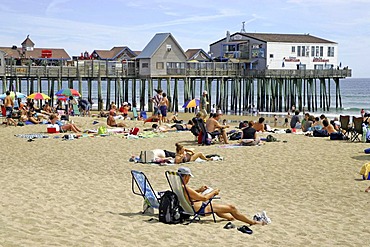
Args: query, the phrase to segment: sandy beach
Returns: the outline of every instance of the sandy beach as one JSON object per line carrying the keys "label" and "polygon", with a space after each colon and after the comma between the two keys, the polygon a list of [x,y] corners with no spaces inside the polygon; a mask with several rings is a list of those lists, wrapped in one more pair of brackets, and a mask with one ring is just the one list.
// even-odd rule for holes
{"label": "sandy beach", "polygon": [[[370,230],[370,194],[363,191],[370,185],[370,180],[363,180],[359,173],[361,166],[370,160],[363,150],[370,145],[365,143],[342,141],[331,141],[327,138],[315,138],[297,134],[273,134],[279,141],[251,147],[220,148],[220,143],[209,146],[198,146],[191,132],[170,132],[154,138],[126,139],[119,135],[103,137],[85,137],[68,141],[57,138],[58,134],[28,142],[26,138],[14,137],[18,134],[46,133],[46,125],[29,125],[22,127],[6,127],[2,125],[0,129],[2,152],[0,180],[0,246],[201,246],[365,246],[369,242]],[[231,203],[251,218],[256,213],[265,210],[273,222],[268,226],[252,226],[253,235],[244,234],[234,229],[222,229],[227,222],[217,218],[217,223],[213,223],[212,217],[204,217],[200,222],[187,225],[167,225],[156,221],[158,215],[141,214],[143,199],[131,192],[131,169],[140,170],[146,174],[156,191],[169,189],[164,172],[177,170],[180,165],[162,166],[129,162],[130,155],[138,155],[140,151],[157,148],[175,151],[175,142],[208,154],[218,154],[224,157],[224,161],[217,161],[186,164],[196,176],[190,180],[190,186],[197,187],[205,184],[213,188],[220,188],[221,203]],[[73,121],[84,129],[91,129],[105,123],[105,119],[82,117],[72,117]],[[225,116],[233,127],[238,125],[237,120],[250,120],[250,117]],[[130,127],[144,128],[142,121],[128,121]],[[182,114],[182,119],[187,119],[192,115]],[[93,126],[94,119],[101,123]],[[235,221],[236,227],[244,224]],[[260,137],[266,137],[268,133],[263,133]]]}

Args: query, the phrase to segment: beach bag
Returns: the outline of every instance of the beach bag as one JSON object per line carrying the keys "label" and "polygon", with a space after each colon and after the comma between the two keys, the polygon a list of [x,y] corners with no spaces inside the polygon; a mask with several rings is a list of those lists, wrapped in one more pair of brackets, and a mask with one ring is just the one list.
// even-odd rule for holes
{"label": "beach bag", "polygon": [[107,132],[107,128],[104,126],[100,126],[98,129],[98,133],[99,135],[104,134],[108,133]]}
{"label": "beach bag", "polygon": [[183,222],[183,218],[181,216],[182,209],[179,202],[177,195],[173,192],[168,190],[163,195],[160,200],[159,211],[159,222],[165,223],[168,224],[177,224]]}
{"label": "beach bag", "polygon": [[271,135],[268,135],[266,138],[266,142],[277,142],[277,139]]}
{"label": "beach bag", "polygon": [[137,135],[139,131],[139,128],[137,127],[133,127],[135,128],[131,128],[129,132],[130,135]]}
{"label": "beach bag", "polygon": [[140,162],[143,163],[152,163],[154,160],[154,152],[152,151],[141,151],[140,156]]}

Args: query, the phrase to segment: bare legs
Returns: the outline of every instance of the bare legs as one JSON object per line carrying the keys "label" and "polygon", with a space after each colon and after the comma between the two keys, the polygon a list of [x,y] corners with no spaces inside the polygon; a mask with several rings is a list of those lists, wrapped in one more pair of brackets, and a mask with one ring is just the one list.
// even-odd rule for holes
{"label": "bare legs", "polygon": [[190,161],[192,162],[196,160],[198,158],[202,158],[200,159],[205,160],[207,161],[212,160],[207,158],[206,158],[203,153],[199,152],[195,153],[191,156],[191,157]]}

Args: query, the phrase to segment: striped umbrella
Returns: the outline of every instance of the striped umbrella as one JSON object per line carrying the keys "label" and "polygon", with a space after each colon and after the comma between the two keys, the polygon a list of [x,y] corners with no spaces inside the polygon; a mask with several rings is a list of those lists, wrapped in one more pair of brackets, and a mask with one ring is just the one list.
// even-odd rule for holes
{"label": "striped umbrella", "polygon": [[32,94],[26,97],[30,99],[41,100],[49,100],[50,98],[49,96],[43,93],[34,93]]}
{"label": "striped umbrella", "polygon": [[77,90],[69,88],[65,89],[63,89],[59,90],[56,94],[58,96],[81,96],[81,95]]}

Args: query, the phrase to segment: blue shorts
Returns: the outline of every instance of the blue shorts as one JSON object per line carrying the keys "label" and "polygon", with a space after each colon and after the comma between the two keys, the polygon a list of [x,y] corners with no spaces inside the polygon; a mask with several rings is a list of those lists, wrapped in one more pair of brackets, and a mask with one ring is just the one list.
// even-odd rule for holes
{"label": "blue shorts", "polygon": [[166,105],[162,105],[161,107],[160,105],[160,115],[161,113],[163,117],[166,117],[167,115],[167,106]]}
{"label": "blue shorts", "polygon": [[159,108],[158,107],[154,107],[154,115],[161,115],[161,112]]}

